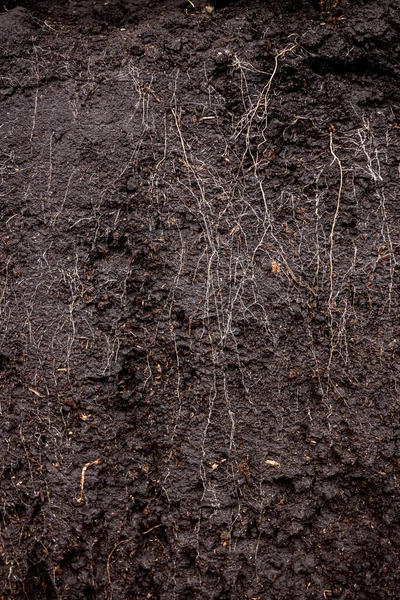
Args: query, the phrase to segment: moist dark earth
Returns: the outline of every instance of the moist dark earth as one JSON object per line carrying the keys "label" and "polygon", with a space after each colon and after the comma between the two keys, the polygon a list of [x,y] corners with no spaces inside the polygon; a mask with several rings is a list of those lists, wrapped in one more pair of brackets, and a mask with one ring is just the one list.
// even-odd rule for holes
{"label": "moist dark earth", "polygon": [[2,2],[0,18],[1,90],[0,298],[1,492],[0,599],[61,600],[399,599],[399,589],[399,236],[399,139],[400,13],[397,0],[221,2],[213,3],[143,0]]}

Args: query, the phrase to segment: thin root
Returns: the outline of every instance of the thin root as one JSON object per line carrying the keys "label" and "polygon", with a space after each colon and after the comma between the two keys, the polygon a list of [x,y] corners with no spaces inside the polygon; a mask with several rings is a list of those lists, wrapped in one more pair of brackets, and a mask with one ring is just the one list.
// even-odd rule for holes
{"label": "thin root", "polygon": [[101,464],[103,460],[104,459],[100,458],[95,461],[87,463],[83,466],[81,474],[80,485],[80,494],[78,499],[77,500],[77,504],[82,505],[85,503],[84,494],[84,489],[85,477],[86,471],[89,467]]}

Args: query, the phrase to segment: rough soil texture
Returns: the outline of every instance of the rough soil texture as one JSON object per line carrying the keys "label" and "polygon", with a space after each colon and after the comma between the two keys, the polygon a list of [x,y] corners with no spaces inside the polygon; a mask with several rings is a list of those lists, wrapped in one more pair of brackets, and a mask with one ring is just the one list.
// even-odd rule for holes
{"label": "rough soil texture", "polygon": [[399,135],[400,17],[397,0],[335,2],[331,5],[287,0],[220,2],[214,8],[173,1],[43,2],[3,2],[0,17],[1,75],[1,190],[0,286],[1,492],[0,598],[37,600],[212,599],[399,599],[399,353]]}

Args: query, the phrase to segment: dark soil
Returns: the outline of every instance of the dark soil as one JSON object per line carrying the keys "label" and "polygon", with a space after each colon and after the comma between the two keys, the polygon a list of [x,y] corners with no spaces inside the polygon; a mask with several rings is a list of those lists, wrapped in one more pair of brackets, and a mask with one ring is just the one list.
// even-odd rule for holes
{"label": "dark soil", "polygon": [[218,2],[212,7],[172,0],[42,1],[3,2],[0,17],[1,77],[1,189],[0,285],[1,493],[0,598],[63,600],[183,599],[399,599],[399,314],[399,155],[400,13],[397,0],[328,2],[289,0]]}

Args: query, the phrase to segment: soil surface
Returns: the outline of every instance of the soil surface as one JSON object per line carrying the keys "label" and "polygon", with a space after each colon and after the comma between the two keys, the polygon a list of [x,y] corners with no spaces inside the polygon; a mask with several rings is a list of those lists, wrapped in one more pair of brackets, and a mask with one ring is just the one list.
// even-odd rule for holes
{"label": "soil surface", "polygon": [[172,0],[46,1],[3,1],[0,14],[1,94],[0,296],[1,492],[0,599],[92,600],[399,599],[399,354],[399,142],[400,14],[397,0],[348,0],[329,2],[289,0],[217,2],[213,5]]}

